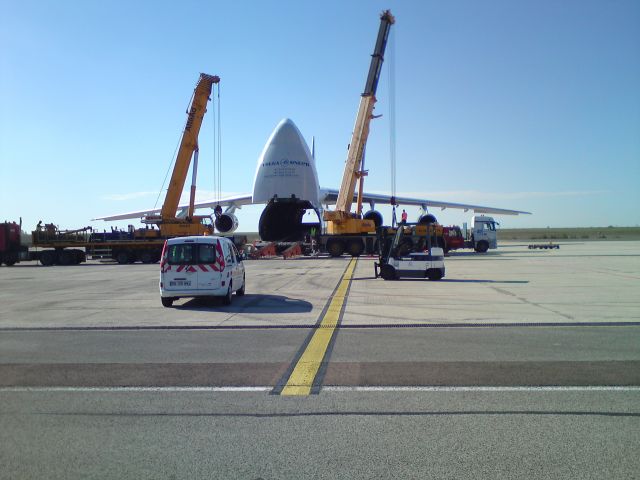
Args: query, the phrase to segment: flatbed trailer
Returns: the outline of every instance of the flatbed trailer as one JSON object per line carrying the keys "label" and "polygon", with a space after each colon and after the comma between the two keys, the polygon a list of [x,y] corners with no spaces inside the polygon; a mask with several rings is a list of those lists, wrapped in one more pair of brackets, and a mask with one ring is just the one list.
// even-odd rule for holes
{"label": "flatbed trailer", "polygon": [[[58,231],[54,225],[50,224],[32,232],[32,248],[25,247],[21,250],[19,260],[37,260],[44,266],[59,265],[76,265],[85,261],[88,256],[95,258],[111,258],[121,264],[130,264],[138,261],[147,264],[156,263],[160,260],[163,246],[166,238],[159,236],[158,230],[146,229],[123,231],[116,230],[102,233],[92,232],[91,228],[87,227],[73,231]],[[246,236],[241,235],[228,237],[237,245],[246,242]]]}
{"label": "flatbed trailer", "polygon": [[86,261],[87,255],[104,257],[108,256],[122,264],[138,262],[153,263],[159,261],[165,239],[159,238],[135,238],[128,232],[115,232],[100,234],[91,233],[91,228],[86,228],[71,232],[60,232],[53,228],[46,228],[42,230],[32,231],[32,248],[28,251],[27,259],[38,260],[45,266],[56,265],[73,265]]}
{"label": "flatbed trailer", "polygon": [[165,239],[154,241],[133,241],[91,242],[84,243],[70,242],[50,242],[40,243],[29,251],[28,260],[39,260],[41,264],[46,266],[57,265],[72,265],[84,262],[88,256],[95,258],[111,258],[121,264],[127,264],[139,261],[143,263],[155,263],[159,261]]}

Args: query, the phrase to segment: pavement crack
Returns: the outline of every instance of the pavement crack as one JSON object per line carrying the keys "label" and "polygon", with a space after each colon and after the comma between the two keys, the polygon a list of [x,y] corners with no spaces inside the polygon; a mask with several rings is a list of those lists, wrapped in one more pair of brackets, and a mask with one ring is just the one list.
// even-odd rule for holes
{"label": "pavement crack", "polygon": [[522,303],[530,305],[558,315],[566,319],[571,320],[575,319],[573,316],[566,314],[551,308],[545,306],[535,302],[532,302],[526,299],[521,297],[516,294],[495,286],[488,286],[493,290],[505,295],[510,296],[516,299]]}

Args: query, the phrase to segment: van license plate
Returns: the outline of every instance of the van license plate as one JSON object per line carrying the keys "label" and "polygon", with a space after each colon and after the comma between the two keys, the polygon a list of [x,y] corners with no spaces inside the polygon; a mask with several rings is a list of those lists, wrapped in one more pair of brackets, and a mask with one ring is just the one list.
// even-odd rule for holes
{"label": "van license plate", "polygon": [[170,281],[169,284],[169,286],[177,286],[175,287],[182,286],[191,286],[191,281]]}

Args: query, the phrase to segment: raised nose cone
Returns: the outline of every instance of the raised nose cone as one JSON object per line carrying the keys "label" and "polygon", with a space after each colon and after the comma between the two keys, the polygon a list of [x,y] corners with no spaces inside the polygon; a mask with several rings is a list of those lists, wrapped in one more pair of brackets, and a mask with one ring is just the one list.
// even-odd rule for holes
{"label": "raised nose cone", "polygon": [[276,196],[280,199],[288,199],[294,196],[299,200],[305,200],[311,202],[314,206],[318,206],[319,187],[316,167],[308,146],[294,122],[289,119],[283,119],[276,127],[269,138],[258,160],[254,181],[253,203],[267,203]]}

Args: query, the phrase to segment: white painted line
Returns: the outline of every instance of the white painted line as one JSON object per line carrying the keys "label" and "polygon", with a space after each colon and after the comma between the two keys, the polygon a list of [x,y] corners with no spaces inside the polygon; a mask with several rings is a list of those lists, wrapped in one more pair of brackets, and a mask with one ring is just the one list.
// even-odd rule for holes
{"label": "white painted line", "polygon": [[272,390],[273,386],[227,386],[217,387],[211,386],[191,387],[168,386],[164,387],[0,387],[0,393],[11,392],[72,392],[95,393],[130,392],[156,392],[160,393],[171,392],[207,392],[211,393],[220,392],[268,392]]}
{"label": "white painted line", "polygon": [[[321,388],[321,392],[640,392],[640,386],[329,386]],[[273,390],[273,386],[201,386],[187,387],[175,386],[153,387],[137,387],[0,387],[0,393],[27,392],[64,392],[98,393],[139,392],[161,393],[182,392],[189,393],[206,392],[210,393],[225,392],[269,392]]]}
{"label": "white painted line", "polygon": [[327,386],[321,388],[321,392],[562,392],[583,391],[587,392],[598,391],[625,391],[640,392],[640,386]]}

